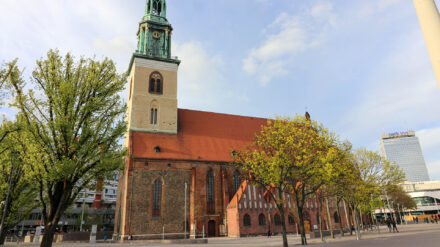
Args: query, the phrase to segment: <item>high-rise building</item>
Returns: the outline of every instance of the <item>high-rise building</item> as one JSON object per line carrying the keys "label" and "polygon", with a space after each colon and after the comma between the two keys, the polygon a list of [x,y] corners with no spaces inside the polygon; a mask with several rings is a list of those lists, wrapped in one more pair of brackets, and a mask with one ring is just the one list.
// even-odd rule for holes
{"label": "high-rise building", "polygon": [[382,153],[388,161],[399,166],[404,172],[406,176],[406,180],[413,182],[428,181],[430,180],[424,158],[418,138],[413,130],[406,132],[402,132],[387,134],[383,134],[381,137],[380,145]]}

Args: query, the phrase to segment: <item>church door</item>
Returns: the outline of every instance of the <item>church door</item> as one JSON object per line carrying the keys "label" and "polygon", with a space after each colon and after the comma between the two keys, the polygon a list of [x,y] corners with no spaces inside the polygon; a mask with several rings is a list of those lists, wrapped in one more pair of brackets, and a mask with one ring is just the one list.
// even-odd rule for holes
{"label": "church door", "polygon": [[304,225],[305,233],[308,234],[311,232],[310,226],[311,228],[310,221],[311,220],[304,220]]}
{"label": "church door", "polygon": [[215,237],[216,235],[216,222],[214,220],[210,220],[208,223],[208,237]]}

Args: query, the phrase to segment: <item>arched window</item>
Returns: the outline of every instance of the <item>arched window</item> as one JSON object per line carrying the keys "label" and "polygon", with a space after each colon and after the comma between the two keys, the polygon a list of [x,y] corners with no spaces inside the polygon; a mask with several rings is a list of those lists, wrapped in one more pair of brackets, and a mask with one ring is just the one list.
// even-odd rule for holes
{"label": "arched window", "polygon": [[150,113],[150,124],[153,125],[157,125],[158,119],[158,109],[156,108],[151,108]]}
{"label": "arched window", "polygon": [[162,94],[163,90],[163,80],[162,75],[158,72],[154,72],[150,75],[149,86],[149,92],[155,94]]}
{"label": "arched window", "polygon": [[162,191],[162,183],[161,179],[156,179],[154,183],[153,192],[153,213],[152,211],[153,216],[160,216],[161,203]]}
{"label": "arched window", "polygon": [[207,204],[207,212],[210,213],[215,213],[215,206],[214,201],[215,203],[214,196],[214,179],[213,172],[214,171],[210,170],[207,172],[206,179],[206,186]]}
{"label": "arched window", "polygon": [[310,220],[310,215],[306,212],[304,212],[303,215],[303,219],[306,220]]}
{"label": "arched window", "polygon": [[233,193],[235,194],[238,190],[241,184],[239,172],[237,171],[235,171],[233,177]]}
{"label": "arched window", "polygon": [[339,216],[337,212],[335,212],[334,215],[334,222],[336,223],[340,223],[339,218]]}
{"label": "arched window", "polygon": [[295,224],[294,217],[293,216],[289,214],[288,217],[288,221],[290,225],[294,225]]}
{"label": "arched window", "polygon": [[262,226],[266,225],[266,220],[264,214],[260,214],[259,217],[259,225]]}
{"label": "arched window", "polygon": [[276,214],[274,217],[275,225],[279,226],[280,224],[281,226],[281,218],[279,214]]}
{"label": "arched window", "polygon": [[245,214],[243,220],[244,227],[245,226],[251,226],[251,219],[249,215],[247,214]]}

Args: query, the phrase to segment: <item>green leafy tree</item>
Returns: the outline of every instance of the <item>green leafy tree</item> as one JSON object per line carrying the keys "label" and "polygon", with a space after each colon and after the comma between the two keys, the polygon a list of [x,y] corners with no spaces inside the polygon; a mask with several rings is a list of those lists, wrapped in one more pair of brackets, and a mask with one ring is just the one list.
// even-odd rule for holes
{"label": "green leafy tree", "polygon": [[[334,237],[333,229],[330,212],[328,204],[330,199],[336,202],[337,213],[339,220],[339,227],[342,235],[344,234],[343,230],[342,225],[341,213],[339,209],[344,197],[346,194],[347,188],[353,180],[354,168],[351,151],[352,146],[350,142],[346,141],[342,143],[338,143],[335,149],[330,153],[332,165],[328,167],[327,172],[324,177],[325,184],[321,190],[324,196],[324,200],[326,205],[327,216],[329,220],[331,235],[333,239]],[[346,224],[351,228],[349,219]]]}
{"label": "green leafy tree", "polygon": [[[4,221],[1,228],[0,237],[0,245],[4,244],[7,231],[15,226],[21,221],[25,219],[38,204],[36,200],[37,196],[34,182],[29,174],[29,166],[26,165],[26,160],[21,159],[20,153],[26,152],[26,147],[22,142],[26,137],[24,132],[13,132],[6,136],[0,143],[1,152],[0,153],[0,200],[2,201],[2,205],[0,213],[0,218],[5,220]],[[2,128],[3,129],[12,127],[10,125],[17,127],[18,123],[4,122]]]}
{"label": "green leafy tree", "polygon": [[245,171],[250,174],[250,180],[268,189],[276,204],[281,216],[281,220],[283,236],[283,247],[288,245],[286,236],[284,204],[283,198],[283,193],[287,193],[292,194],[298,209],[297,214],[300,220],[302,239],[302,243],[306,244],[303,214],[303,210],[306,199],[314,194],[323,185],[322,178],[328,163],[326,162],[328,150],[335,139],[328,131],[316,122],[311,120],[307,117],[298,116],[294,118],[278,118],[275,120],[269,120],[266,126],[262,126],[261,133],[256,136],[252,145],[242,152],[238,152],[236,163]]}
{"label": "green leafy tree", "polygon": [[[34,164],[30,168],[39,196],[42,211],[45,230],[41,246],[47,247],[52,246],[53,236],[60,218],[66,210],[74,201],[80,191],[91,182],[99,177],[103,177],[119,168],[122,164],[123,153],[119,141],[126,131],[125,114],[126,108],[119,95],[123,90],[126,80],[126,75],[119,75],[113,62],[107,58],[102,61],[81,58],[76,62],[70,53],[63,57],[57,51],[50,50],[47,54],[47,58],[38,60],[29,83],[23,79],[21,73],[17,73],[9,77],[9,83],[13,86],[15,99],[13,106],[19,109],[19,113],[24,121],[24,127],[30,136],[27,146],[28,151],[22,158],[28,160]],[[14,71],[19,71],[14,63]]]}
{"label": "green leafy tree", "polygon": [[325,179],[328,172],[333,166],[333,154],[336,149],[337,138],[325,128],[307,116],[298,116],[289,123],[288,129],[289,134],[288,141],[288,146],[283,151],[290,161],[293,167],[289,170],[289,174],[286,179],[290,186],[290,192],[296,204],[297,214],[299,218],[302,244],[307,246],[304,224],[304,207],[307,199],[315,195],[322,187],[325,183]]}
{"label": "green leafy tree", "polygon": [[351,183],[350,187],[347,188],[347,193],[345,199],[349,201],[355,217],[357,235],[360,239],[360,229],[359,214],[371,212],[377,204],[384,193],[395,186],[404,181],[405,177],[403,171],[398,167],[389,163],[388,161],[376,152],[370,151],[364,148],[362,148],[355,151],[353,156],[355,168],[354,180]]}

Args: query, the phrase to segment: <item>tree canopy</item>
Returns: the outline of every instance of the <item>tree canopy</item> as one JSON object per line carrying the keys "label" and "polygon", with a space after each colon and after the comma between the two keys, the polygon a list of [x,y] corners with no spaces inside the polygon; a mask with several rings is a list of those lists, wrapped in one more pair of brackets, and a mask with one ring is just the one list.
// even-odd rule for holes
{"label": "tree canopy", "polygon": [[45,233],[41,246],[51,246],[54,231],[62,214],[75,199],[79,192],[92,181],[110,174],[121,166],[123,154],[121,148],[120,141],[126,130],[125,115],[126,107],[118,94],[124,90],[127,75],[119,75],[114,64],[109,58],[102,61],[80,58],[77,62],[69,52],[63,57],[56,51],[50,50],[45,58],[38,60],[30,81],[24,81],[15,61],[10,64],[14,71],[8,79],[13,89],[14,101],[12,105],[19,110],[18,116],[23,122],[23,128],[30,135],[26,140],[27,152],[21,157],[31,162],[30,170],[38,190],[40,203],[43,210],[43,218],[45,226]]}

